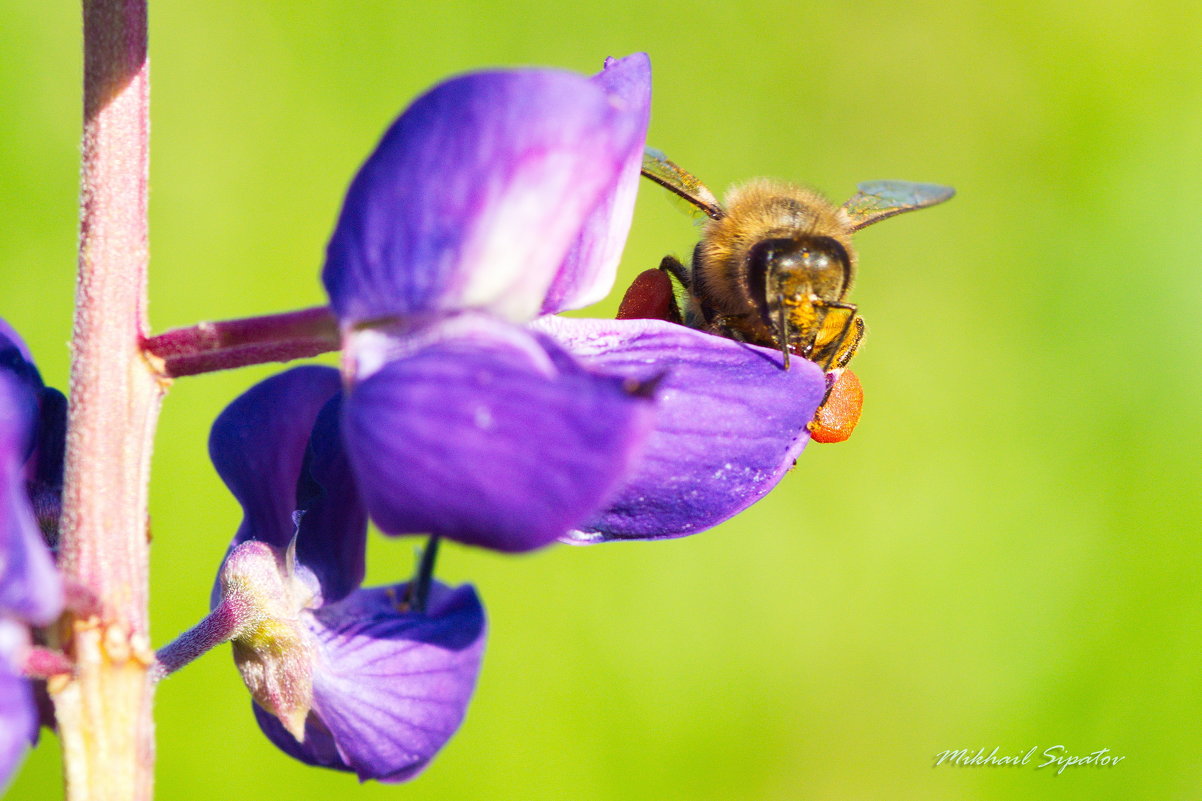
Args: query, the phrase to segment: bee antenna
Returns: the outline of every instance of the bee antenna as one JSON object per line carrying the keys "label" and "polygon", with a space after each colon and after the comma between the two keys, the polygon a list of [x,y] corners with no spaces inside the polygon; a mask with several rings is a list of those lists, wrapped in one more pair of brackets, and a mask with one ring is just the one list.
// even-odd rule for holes
{"label": "bee antenna", "polygon": [[787,311],[783,302],[783,295],[779,293],[777,297],[778,307],[778,330],[777,334],[782,353],[783,361],[783,369],[787,371],[790,367],[789,335]]}

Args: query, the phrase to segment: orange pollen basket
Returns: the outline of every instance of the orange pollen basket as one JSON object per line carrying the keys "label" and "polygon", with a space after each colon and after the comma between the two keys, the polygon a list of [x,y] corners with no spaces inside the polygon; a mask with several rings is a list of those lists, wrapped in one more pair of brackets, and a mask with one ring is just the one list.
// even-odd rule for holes
{"label": "orange pollen basket", "polygon": [[809,425],[812,440],[821,443],[833,443],[845,441],[850,437],[860,417],[863,403],[863,390],[860,382],[852,371],[845,369],[835,382],[826,401],[817,411],[814,419]]}

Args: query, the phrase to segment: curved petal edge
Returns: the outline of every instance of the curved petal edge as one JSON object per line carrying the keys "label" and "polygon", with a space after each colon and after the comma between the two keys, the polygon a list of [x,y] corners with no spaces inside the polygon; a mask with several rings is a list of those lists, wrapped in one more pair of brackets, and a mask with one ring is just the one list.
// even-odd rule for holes
{"label": "curved petal edge", "polygon": [[549,335],[589,367],[648,379],[662,374],[657,394],[656,417],[642,457],[629,480],[617,491],[605,510],[562,539],[566,542],[585,544],[612,540],[672,538],[689,535],[717,525],[760,499],[781,480],[809,440],[807,427],[825,393],[826,379],[817,364],[794,358],[790,370],[783,369],[779,352],[730,340],[659,320],[586,320],[543,317],[533,327]]}
{"label": "curved petal edge", "polygon": [[501,318],[520,323],[536,315],[568,249],[590,213],[626,169],[632,147],[646,132],[638,111],[615,102],[608,88],[576,74],[551,70],[516,70],[468,74],[439,84],[415,102],[397,119],[353,181],[328,248],[323,278],[335,312],[345,326],[368,321],[466,309],[484,310]]}

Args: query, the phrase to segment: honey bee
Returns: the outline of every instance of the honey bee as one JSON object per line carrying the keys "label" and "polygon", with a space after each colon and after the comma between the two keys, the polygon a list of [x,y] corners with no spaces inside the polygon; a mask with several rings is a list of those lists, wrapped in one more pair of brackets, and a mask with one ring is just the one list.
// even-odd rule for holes
{"label": "honey bee", "polygon": [[724,207],[704,184],[657,151],[648,148],[643,160],[642,175],[672,192],[708,216],[689,269],[670,255],[659,266],[680,285],[683,309],[672,309],[676,321],[720,336],[781,350],[784,369],[788,369],[790,353],[815,362],[827,373],[842,371],[851,359],[864,336],[864,323],[855,304],[846,301],[855,273],[857,258],[850,239],[853,232],[896,214],[938,204],[951,198],[955,190],[945,186],[894,181],[860,183],[858,192],[841,206],[835,206],[813,190],[785,182],[762,178],[730,191]]}

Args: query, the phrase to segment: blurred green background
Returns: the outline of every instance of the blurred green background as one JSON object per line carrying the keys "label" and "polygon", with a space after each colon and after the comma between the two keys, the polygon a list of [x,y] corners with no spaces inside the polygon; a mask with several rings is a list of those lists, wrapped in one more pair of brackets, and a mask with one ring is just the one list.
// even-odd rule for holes
{"label": "blurred green background", "polygon": [[[322,249],[347,183],[386,125],[414,94],[452,73],[493,65],[540,64],[594,72],[605,56],[648,50],[656,70],[651,141],[717,189],[759,174],[807,181],[841,201],[861,179],[894,178],[954,184],[960,195],[949,205],[885,223],[862,234],[858,301],[871,329],[855,366],[867,390],[865,417],[850,443],[812,447],[769,499],[720,529],[681,541],[548,550],[517,559],[447,547],[443,579],[476,582],[491,614],[491,638],[480,686],[464,727],[424,776],[406,786],[357,785],[353,777],[294,764],[259,735],[246,693],[224,648],[163,683],[158,696],[160,799],[357,798],[544,800],[1202,798],[1200,452],[1202,233],[1202,6],[1192,1],[609,3],[591,10],[557,3],[245,2],[153,3],[151,29],[153,104],[151,317],[154,329],[319,304]],[[80,36],[75,4],[7,2],[0,11],[0,311],[28,338],[50,383],[65,386],[77,220]],[[208,424],[228,401],[272,368],[179,380],[165,403],[155,456],[152,620],[160,645],[203,615],[215,569],[241,514],[206,459]],[[690,250],[696,231],[651,184],[643,186],[622,276]],[[1058,745],[1077,755],[1105,748],[1128,759],[1110,769],[934,768],[940,750],[1000,746],[1003,754]],[[56,738],[47,735],[8,792],[11,799],[55,799],[61,791]],[[409,574],[414,542],[373,538],[369,579],[380,584]]]}

